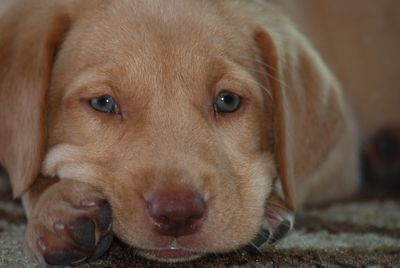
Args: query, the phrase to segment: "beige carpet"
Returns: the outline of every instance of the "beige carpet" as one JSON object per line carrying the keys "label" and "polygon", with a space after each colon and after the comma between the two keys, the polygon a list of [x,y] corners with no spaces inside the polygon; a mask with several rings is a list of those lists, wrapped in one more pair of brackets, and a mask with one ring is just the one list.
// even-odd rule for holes
{"label": "beige carpet", "polygon": [[[263,254],[251,255],[244,253],[234,253],[222,256],[211,256],[195,262],[183,265],[163,265],[145,260],[135,255],[134,251],[116,241],[109,252],[100,260],[91,264],[85,264],[78,267],[227,267],[367,267],[400,267],[400,199],[398,193],[378,193],[374,190],[363,194],[351,200],[324,207],[309,209],[298,214],[295,231],[286,238],[276,245],[268,247]],[[40,267],[30,263],[24,256],[21,246],[25,225],[24,215],[20,205],[3,196],[0,200],[0,267]]]}

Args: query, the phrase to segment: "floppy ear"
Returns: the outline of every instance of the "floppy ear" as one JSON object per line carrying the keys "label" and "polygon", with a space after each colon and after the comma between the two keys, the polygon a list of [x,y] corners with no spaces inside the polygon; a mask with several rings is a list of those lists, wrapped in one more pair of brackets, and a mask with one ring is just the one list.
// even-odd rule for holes
{"label": "floppy ear", "polygon": [[46,131],[45,127],[46,93],[49,85],[53,61],[57,50],[62,41],[69,26],[70,20],[67,7],[61,5],[59,1],[24,1],[14,6],[0,18],[0,91],[0,163],[10,177],[14,196],[18,197],[32,184],[39,173],[44,151]]}
{"label": "floppy ear", "polygon": [[262,58],[266,66],[269,78],[269,84],[273,99],[274,111],[275,156],[286,208],[292,211],[296,209],[296,203],[301,201],[294,195],[295,183],[301,184],[316,171],[329,153],[343,128],[343,112],[341,91],[338,84],[319,56],[303,36],[289,23],[279,27],[279,32],[269,31],[261,28],[256,31],[255,40]]}

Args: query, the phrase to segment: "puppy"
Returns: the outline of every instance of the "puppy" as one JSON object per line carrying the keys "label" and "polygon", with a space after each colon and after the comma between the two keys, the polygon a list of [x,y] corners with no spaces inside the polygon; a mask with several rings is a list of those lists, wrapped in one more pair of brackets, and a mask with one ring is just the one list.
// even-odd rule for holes
{"label": "puppy", "polygon": [[264,1],[192,0],[85,1],[71,0],[18,0],[6,6],[0,20],[0,123],[0,163],[10,178],[14,196],[22,198],[28,221],[25,243],[26,252],[35,260],[53,265],[73,264],[96,259],[109,248],[114,234],[145,257],[166,262],[188,261],[210,253],[227,252],[249,245],[257,249],[280,238],[292,228],[295,209],[307,204],[314,204],[351,195],[359,186],[359,150],[360,136],[340,84],[311,44],[285,15],[290,13]]}

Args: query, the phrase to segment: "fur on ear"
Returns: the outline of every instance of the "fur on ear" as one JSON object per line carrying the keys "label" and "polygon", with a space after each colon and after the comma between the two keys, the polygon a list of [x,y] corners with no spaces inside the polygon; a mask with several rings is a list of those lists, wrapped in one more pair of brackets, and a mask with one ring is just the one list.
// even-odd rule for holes
{"label": "fur on ear", "polygon": [[294,211],[297,203],[302,203],[302,198],[295,196],[295,183],[299,186],[318,170],[343,133],[347,131],[345,125],[343,99],[339,84],[318,55],[308,42],[290,23],[282,20],[283,26],[279,27],[279,32],[268,31],[263,27],[258,29],[255,34],[255,40],[263,61],[266,65],[270,89],[272,94],[274,109],[275,156],[280,180],[286,206],[289,210]]}
{"label": "fur on ear", "polygon": [[0,164],[6,171],[10,178],[14,196],[17,197],[24,193],[34,181],[39,173],[44,152],[46,131],[45,126],[46,95],[49,86],[52,67],[57,50],[62,42],[70,24],[70,18],[67,7],[59,1],[34,1],[31,5],[30,1],[19,1],[0,17],[0,119],[1,124],[0,131]]}

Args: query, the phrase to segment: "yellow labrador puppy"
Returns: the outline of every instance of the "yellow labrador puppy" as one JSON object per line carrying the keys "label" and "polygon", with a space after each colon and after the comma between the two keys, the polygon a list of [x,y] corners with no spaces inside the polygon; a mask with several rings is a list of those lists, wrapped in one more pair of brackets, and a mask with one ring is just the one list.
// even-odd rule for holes
{"label": "yellow labrador puppy", "polygon": [[[307,6],[280,3],[281,8],[265,1],[205,0],[36,0],[3,1],[0,23],[0,164],[10,177],[14,196],[22,198],[28,221],[25,244],[27,253],[36,260],[54,265],[73,264],[98,258],[108,249],[114,234],[146,257],[166,262],[188,261],[209,253],[226,252],[250,245],[256,248],[279,239],[292,228],[295,207],[345,197],[355,192],[359,184],[359,134],[342,87],[310,42],[296,28],[286,15]],[[317,23],[311,30],[301,18],[297,23],[305,31],[318,30]],[[348,74],[333,63],[337,57],[331,56],[332,64],[339,74]],[[385,90],[393,89],[389,82]],[[392,117],[398,123],[399,115]]]}

